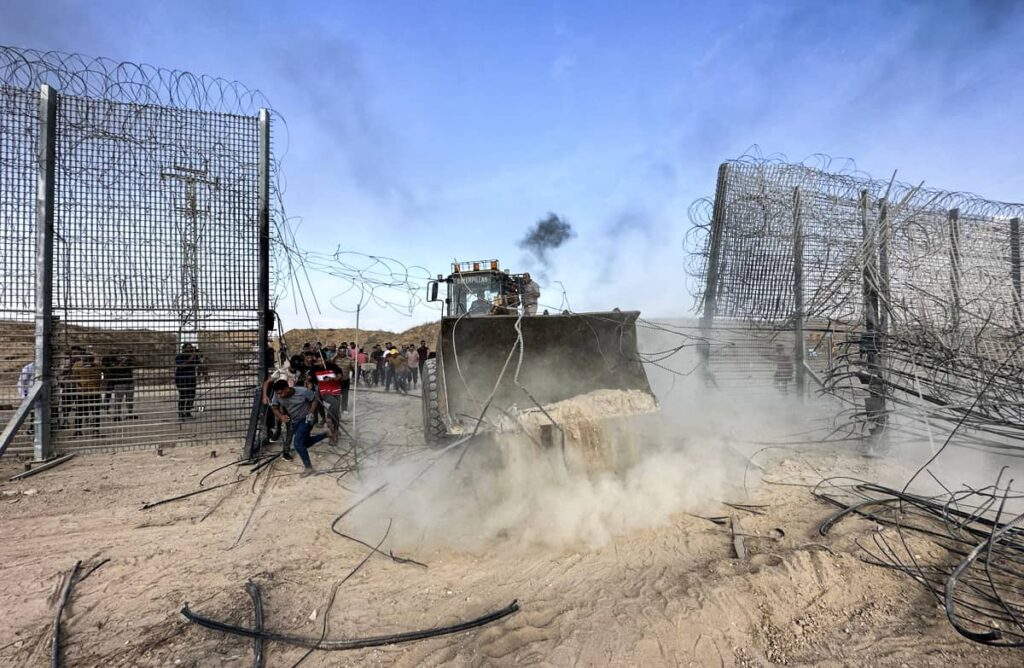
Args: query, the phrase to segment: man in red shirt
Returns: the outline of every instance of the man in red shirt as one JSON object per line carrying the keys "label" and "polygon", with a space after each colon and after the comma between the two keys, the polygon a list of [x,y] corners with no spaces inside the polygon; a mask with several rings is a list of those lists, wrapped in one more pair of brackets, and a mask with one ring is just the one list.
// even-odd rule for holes
{"label": "man in red shirt", "polygon": [[351,370],[347,360],[342,360],[345,369],[331,361],[316,360],[309,372],[326,410],[331,440],[336,438],[337,428],[340,421],[341,411],[347,409],[347,402],[350,383]]}

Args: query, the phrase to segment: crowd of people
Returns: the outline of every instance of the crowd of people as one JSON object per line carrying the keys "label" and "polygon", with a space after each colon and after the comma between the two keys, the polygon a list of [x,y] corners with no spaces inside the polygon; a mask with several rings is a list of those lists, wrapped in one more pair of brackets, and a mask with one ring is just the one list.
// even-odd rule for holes
{"label": "crowd of people", "polygon": [[[134,410],[135,399],[134,358],[126,351],[118,350],[99,358],[84,348],[76,345],[72,346],[66,359],[58,374],[54,404],[58,415],[58,422],[63,426],[73,426],[75,436],[98,435],[100,414],[108,413],[115,422],[139,419]],[[21,369],[18,380],[18,394],[21,399],[25,399],[36,381],[35,362],[30,362]]]}
{"label": "crowd of people", "polygon": [[[290,446],[294,447],[303,464],[305,476],[313,471],[307,448],[325,438],[335,439],[343,416],[349,412],[349,396],[353,383],[368,388],[384,387],[382,391],[406,394],[420,383],[424,366],[430,353],[425,341],[421,341],[418,347],[410,343],[400,347],[388,342],[384,345],[374,344],[369,352],[352,341],[338,344],[305,343],[300,353],[290,356],[282,354],[280,364],[270,370],[263,386],[263,403],[268,406],[266,426],[271,441],[283,440],[283,457],[291,459]],[[326,425],[327,433],[312,435],[312,428],[318,424]],[[277,357],[268,347],[268,359]]]}
{"label": "crowd of people", "polygon": [[[54,414],[60,428],[73,428],[74,437],[97,437],[100,432],[101,416],[106,415],[113,422],[139,420],[136,410],[136,373],[139,365],[134,355],[123,349],[116,349],[102,355],[97,355],[85,347],[74,345],[69,348],[57,372],[52,396]],[[173,379],[177,395],[177,415],[180,420],[196,419],[195,408],[198,380],[207,375],[206,362],[193,344],[184,343],[174,359]],[[39,380],[34,361],[22,366],[17,383],[18,396],[23,400],[28,397],[34,383]]]}
{"label": "crowd of people", "polygon": [[[406,395],[421,382],[423,368],[430,353],[425,340],[418,344],[374,344],[369,351],[349,341],[338,344],[305,343],[299,354],[281,356],[268,346],[266,352],[267,376],[263,385],[263,400],[269,406],[268,421],[277,440],[285,436],[284,453],[289,457],[288,442],[292,440],[305,465],[308,459],[306,449],[320,438],[309,435],[312,427],[320,421],[328,427],[326,436],[335,437],[342,415],[349,413],[349,396],[352,384]],[[73,429],[74,437],[99,437],[102,415],[114,422],[138,420],[135,397],[137,361],[130,352],[119,349],[100,356],[78,345],[71,347],[56,375],[53,410],[59,427]],[[177,397],[177,417],[183,421],[195,420],[198,383],[208,374],[206,361],[193,343],[183,343],[173,358],[173,381]],[[22,400],[28,397],[38,379],[34,361],[22,367],[17,379],[17,393]],[[311,415],[314,419],[309,428],[295,428]],[[279,428],[289,422],[292,426],[287,431]]]}

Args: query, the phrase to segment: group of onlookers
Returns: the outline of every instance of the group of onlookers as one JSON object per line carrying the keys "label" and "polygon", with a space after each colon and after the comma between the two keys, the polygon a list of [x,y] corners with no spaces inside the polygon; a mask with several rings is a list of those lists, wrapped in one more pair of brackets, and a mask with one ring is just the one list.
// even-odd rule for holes
{"label": "group of onlookers", "polygon": [[[111,415],[113,421],[134,420],[138,418],[134,411],[135,380],[134,375],[135,359],[123,349],[115,351],[98,359],[95,355],[84,348],[76,345],[71,347],[65,363],[58,373],[54,397],[54,404],[59,425],[73,425],[75,437],[88,433],[93,436],[98,435],[100,415],[104,411]],[[30,362],[21,369],[18,380],[18,393],[21,400],[26,398],[37,378],[34,362]]]}
{"label": "group of onlookers", "polygon": [[[74,437],[99,436],[101,415],[107,414],[112,422],[117,422],[140,419],[135,410],[136,371],[138,364],[134,355],[123,349],[114,350],[100,357],[84,347],[73,345],[57,372],[53,392],[53,405],[57,424],[63,428],[73,428]],[[184,343],[174,360],[174,383],[177,393],[177,415],[180,420],[194,419],[198,380],[207,373],[205,361],[193,344]],[[35,362],[30,362],[22,368],[18,378],[18,395],[25,400],[38,378]]]}
{"label": "group of onlookers", "polygon": [[[375,343],[369,353],[354,343],[344,342],[337,344],[305,343],[300,353],[290,357],[284,356],[282,363],[269,372],[263,386],[263,402],[269,406],[266,425],[272,441],[283,438],[283,456],[290,460],[289,441],[299,455],[307,475],[313,472],[307,449],[323,438],[335,439],[343,415],[349,411],[349,395],[353,381],[368,388],[384,385],[384,391],[390,391],[393,385],[396,392],[407,394],[409,387],[417,385],[429,353],[425,340],[417,347],[410,343],[399,348],[388,341],[384,346]],[[326,424],[327,434],[312,435],[312,428],[318,423]]]}

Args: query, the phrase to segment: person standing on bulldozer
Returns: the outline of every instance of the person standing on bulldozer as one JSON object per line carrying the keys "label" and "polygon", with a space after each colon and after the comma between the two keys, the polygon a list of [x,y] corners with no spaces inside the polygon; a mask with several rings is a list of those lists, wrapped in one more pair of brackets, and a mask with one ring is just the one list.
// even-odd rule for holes
{"label": "person standing on bulldozer", "polygon": [[541,292],[539,286],[531,277],[530,273],[524,273],[522,279],[521,298],[524,309],[524,315],[529,316],[534,316],[537,312],[537,307]]}

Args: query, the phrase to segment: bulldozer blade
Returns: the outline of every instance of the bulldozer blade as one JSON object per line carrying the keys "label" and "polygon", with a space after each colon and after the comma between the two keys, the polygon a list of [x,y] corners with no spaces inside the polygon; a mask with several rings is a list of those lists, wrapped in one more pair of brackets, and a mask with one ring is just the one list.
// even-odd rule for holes
{"label": "bulldozer blade", "polygon": [[513,406],[525,409],[560,401],[601,389],[636,390],[652,394],[647,376],[638,355],[635,324],[640,312],[605,312],[522,317],[501,315],[442,319],[437,358],[438,372],[445,395],[445,406],[450,420],[457,422],[466,417],[478,418],[493,390],[492,409],[505,410]]}

